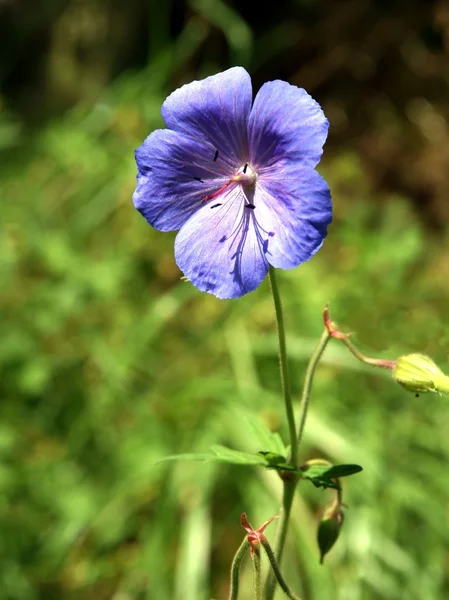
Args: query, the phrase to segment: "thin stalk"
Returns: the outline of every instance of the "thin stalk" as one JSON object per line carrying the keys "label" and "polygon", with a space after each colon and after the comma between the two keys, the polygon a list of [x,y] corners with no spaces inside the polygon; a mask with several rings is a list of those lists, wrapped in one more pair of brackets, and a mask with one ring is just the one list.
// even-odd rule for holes
{"label": "thin stalk", "polygon": [[[288,425],[291,450],[290,462],[293,466],[297,466],[297,447],[296,428],[291,390],[286,343],[285,326],[280,295],[276,275],[275,269],[270,266],[269,275],[275,310],[279,349],[279,355],[282,390],[283,390],[284,402]],[[297,478],[283,480],[283,499],[281,519],[276,536],[275,550],[277,559],[280,565],[282,557],[288,528],[290,513],[297,481]],[[271,570],[266,581],[265,592],[265,596],[266,600],[272,600],[274,596],[276,584],[276,578]]]}
{"label": "thin stalk", "polygon": [[392,360],[371,358],[365,355],[350,341],[349,337],[351,334],[340,331],[336,324],[331,320],[329,312],[329,306],[327,303],[323,312],[323,317],[324,323],[329,335],[337,339],[341,340],[355,357],[362,362],[371,366],[392,370],[396,367],[396,361],[390,361]]}
{"label": "thin stalk", "polygon": [[331,336],[326,328],[325,328],[310,360],[306,372],[300,404],[300,413],[297,440],[297,452],[298,452],[303,433],[309,405],[311,389],[316,368],[323,353]]}
{"label": "thin stalk", "polygon": [[281,588],[287,596],[289,598],[292,600],[301,600],[295,593],[291,591],[284,579],[279,569],[275,556],[271,547],[267,541],[262,541],[262,544],[270,562],[273,572]]}
{"label": "thin stalk", "polygon": [[238,596],[239,586],[239,581],[240,567],[244,556],[248,550],[250,545],[248,540],[246,536],[236,553],[234,557],[233,562],[231,568],[231,574],[230,591],[229,600],[237,600]]}
{"label": "thin stalk", "polygon": [[297,446],[296,429],[291,391],[286,344],[285,327],[281,301],[279,290],[276,277],[275,269],[270,267],[269,272],[269,276],[274,304],[276,318],[279,348],[279,355],[281,378],[286,413],[288,425],[291,449],[290,463],[294,466],[297,466]]}
{"label": "thin stalk", "polygon": [[262,600],[261,571],[261,563],[260,548],[255,548],[253,551],[252,561],[253,559],[253,600]]}
{"label": "thin stalk", "polygon": [[[283,501],[281,520],[277,531],[275,545],[275,554],[277,561],[277,565],[281,564],[288,529],[290,514],[294,496],[295,489],[297,484],[297,479],[290,480],[284,480]],[[265,594],[265,600],[272,600],[274,596],[276,585],[275,573],[271,570],[266,581]]]}
{"label": "thin stalk", "polygon": [[[318,363],[330,338],[329,331],[325,329],[313,354],[309,362],[306,373],[301,400],[299,425],[296,447],[296,451],[291,455],[295,457],[294,467],[298,465],[296,463],[298,454],[299,444],[301,440],[305,424],[314,374]],[[290,480],[284,480],[283,511],[281,518],[281,522],[277,534],[275,557],[280,567],[287,533],[291,508],[295,490],[297,483],[297,478]],[[275,574],[272,570],[268,577],[266,585],[265,596],[266,600],[273,600],[276,584]]]}
{"label": "thin stalk", "polygon": [[382,368],[390,370],[394,369],[396,362],[391,360],[371,358],[365,355],[361,352],[358,349],[348,338],[341,338],[341,340],[346,346],[354,356],[362,362],[371,366]]}

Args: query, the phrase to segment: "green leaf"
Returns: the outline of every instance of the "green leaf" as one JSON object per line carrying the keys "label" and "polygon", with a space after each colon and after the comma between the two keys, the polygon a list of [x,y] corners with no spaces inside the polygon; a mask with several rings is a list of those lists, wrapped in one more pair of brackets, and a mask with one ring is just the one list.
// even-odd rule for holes
{"label": "green leaf", "polygon": [[258,454],[263,457],[266,463],[265,465],[267,469],[285,470],[292,471],[298,471],[298,469],[288,463],[285,457],[279,454],[271,452],[265,451],[259,451]]}
{"label": "green leaf", "polygon": [[187,453],[168,456],[158,460],[156,464],[171,461],[186,461],[209,462],[222,462],[230,464],[247,465],[266,466],[265,460],[260,456],[238,451],[219,445],[213,445],[210,453]]}
{"label": "green leaf", "polygon": [[216,458],[213,454],[205,453],[183,453],[185,454],[170,455],[162,458],[158,460],[155,464],[159,464],[164,462],[175,461],[191,461],[206,462],[216,460]]}
{"label": "green leaf", "polygon": [[340,465],[335,465],[331,467],[327,473],[327,476],[332,478],[339,477],[343,477],[358,473],[363,470],[360,465],[352,464],[344,464]]}
{"label": "green leaf", "polygon": [[252,430],[254,436],[259,446],[265,448],[270,452],[276,453],[280,455],[288,455],[289,448],[285,446],[279,433],[271,431],[268,427],[257,419],[252,416],[246,418],[248,425]]}
{"label": "green leaf", "polygon": [[340,489],[340,487],[335,480],[337,478],[351,475],[362,471],[362,467],[358,465],[352,464],[336,465],[332,466],[328,465],[312,465],[308,466],[307,463],[301,470],[301,474],[302,478],[308,479],[317,487]]}
{"label": "green leaf", "polygon": [[222,462],[230,464],[263,466],[269,469],[299,471],[287,462],[285,456],[276,453],[265,451],[261,451],[256,455],[244,452],[237,451],[220,445],[213,445],[210,453],[188,453],[168,456],[159,460],[156,464],[171,461],[186,461],[184,460],[203,462]]}
{"label": "green leaf", "polygon": [[244,452],[237,451],[220,445],[215,445],[210,448],[214,454],[214,460],[232,464],[249,465],[256,465],[265,466],[266,463],[264,459],[260,456]]}
{"label": "green leaf", "polygon": [[314,477],[308,476],[307,475],[303,478],[308,479],[312,482],[315,487],[320,488],[318,487],[323,487],[323,489],[331,488],[333,489],[340,490],[341,486],[334,480],[323,477],[318,476]]}

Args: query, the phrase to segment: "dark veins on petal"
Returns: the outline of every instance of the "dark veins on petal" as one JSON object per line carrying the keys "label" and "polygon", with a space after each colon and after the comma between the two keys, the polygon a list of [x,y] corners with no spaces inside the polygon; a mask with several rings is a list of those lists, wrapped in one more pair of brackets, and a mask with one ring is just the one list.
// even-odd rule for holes
{"label": "dark veins on petal", "polygon": [[[258,223],[257,219],[252,211],[248,212],[244,211],[233,232],[227,237],[225,234],[219,241],[223,243],[232,236],[235,236],[230,247],[232,247],[238,238],[236,249],[230,260],[234,261],[234,267],[230,272],[233,276],[233,280],[238,284],[241,289],[248,289],[244,282],[242,265],[244,249],[250,228],[253,227],[256,235],[258,248],[262,259],[268,269],[269,263],[266,255],[269,254],[269,239],[263,236],[273,237],[275,234],[271,231],[267,231]],[[245,204],[245,207],[250,207],[255,208],[253,204]]]}

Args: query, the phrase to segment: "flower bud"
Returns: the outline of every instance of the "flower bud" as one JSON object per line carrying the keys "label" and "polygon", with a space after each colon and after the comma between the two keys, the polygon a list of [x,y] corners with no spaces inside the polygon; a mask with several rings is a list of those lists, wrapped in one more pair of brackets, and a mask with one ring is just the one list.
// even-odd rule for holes
{"label": "flower bud", "polygon": [[319,524],[317,534],[317,540],[320,552],[320,564],[322,564],[325,556],[337,541],[343,522],[344,515],[339,506],[337,508],[326,512]]}
{"label": "flower bud", "polygon": [[430,392],[445,393],[449,393],[449,377],[445,375],[433,361],[426,355],[416,353],[404,356],[398,359],[392,372],[394,379],[405,388],[410,391],[417,393]]}

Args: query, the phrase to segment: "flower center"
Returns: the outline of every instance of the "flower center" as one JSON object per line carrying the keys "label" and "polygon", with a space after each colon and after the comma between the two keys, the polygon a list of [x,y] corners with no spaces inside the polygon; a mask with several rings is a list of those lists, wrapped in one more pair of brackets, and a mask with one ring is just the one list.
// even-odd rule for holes
{"label": "flower center", "polygon": [[257,174],[248,163],[244,163],[246,164],[240,168],[237,174],[233,177],[231,181],[239,183],[244,186],[254,186],[257,178]]}
{"label": "flower center", "polygon": [[[250,167],[248,163],[245,163],[238,171],[236,175],[233,177],[219,189],[212,194],[203,196],[203,200],[209,200],[218,197],[230,184],[241,184],[246,200],[245,206],[248,208],[254,209],[255,207],[251,200],[254,195],[255,184],[258,176],[257,172]],[[222,205],[220,203],[212,205],[211,208],[215,208]]]}

